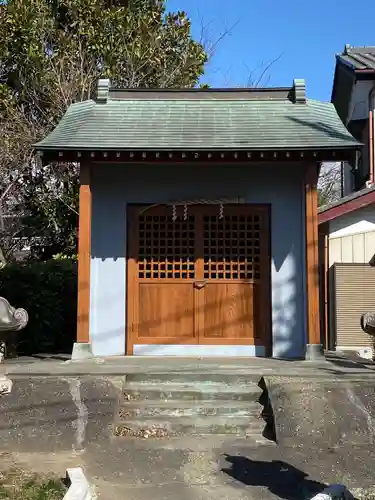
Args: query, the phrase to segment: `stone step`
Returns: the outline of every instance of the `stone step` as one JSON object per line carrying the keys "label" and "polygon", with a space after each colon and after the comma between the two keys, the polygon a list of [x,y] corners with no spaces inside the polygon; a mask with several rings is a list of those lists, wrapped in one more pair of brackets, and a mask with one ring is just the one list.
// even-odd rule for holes
{"label": "stone step", "polygon": [[135,419],[139,417],[184,417],[215,416],[231,416],[260,418],[262,407],[258,402],[226,401],[201,401],[197,403],[190,401],[178,401],[172,400],[166,401],[149,401],[130,402],[126,402],[119,407],[119,418],[124,419]]}
{"label": "stone step", "polygon": [[[226,434],[185,435],[175,436],[169,436],[164,438],[150,439],[145,441],[136,437],[127,436],[127,440],[136,441],[137,450],[141,450],[144,446],[148,450],[152,449],[161,450],[180,450],[184,452],[208,452],[212,454],[213,450],[222,450],[224,446],[226,450],[233,451],[233,454],[237,453],[240,446],[242,450],[248,449],[250,454],[254,450],[253,446],[276,446],[275,442],[255,433],[250,435],[235,436]],[[114,440],[114,446],[116,445]]]}
{"label": "stone step", "polygon": [[262,393],[261,389],[255,385],[230,386],[225,384],[215,383],[209,383],[205,384],[199,383],[179,383],[153,384],[134,382],[126,382],[123,393],[125,401],[154,400],[160,400],[201,401],[205,400],[226,401],[257,401]]}
{"label": "stone step", "polygon": [[206,435],[213,434],[217,435],[256,436],[261,437],[262,431],[265,426],[263,422],[254,418],[242,417],[232,417],[209,416],[196,418],[186,417],[150,418],[139,418],[136,420],[116,421],[115,426],[115,435],[129,437],[160,437],[191,435]]}
{"label": "stone step", "polygon": [[126,382],[144,383],[148,385],[151,384],[178,383],[213,383],[233,385],[250,386],[257,387],[261,379],[261,376],[254,376],[246,374],[242,375],[238,375],[235,371],[222,371],[218,372],[200,371],[191,371],[187,372],[180,371],[176,372],[159,372],[127,374]]}

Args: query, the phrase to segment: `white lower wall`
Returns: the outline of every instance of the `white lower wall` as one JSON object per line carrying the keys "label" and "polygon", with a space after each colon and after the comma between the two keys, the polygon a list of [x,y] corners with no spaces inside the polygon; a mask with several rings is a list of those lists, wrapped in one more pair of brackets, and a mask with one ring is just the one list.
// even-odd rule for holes
{"label": "white lower wall", "polygon": [[263,357],[267,354],[264,346],[255,346],[251,345],[247,346],[241,345],[188,345],[184,344],[172,345],[160,345],[154,344],[152,345],[136,344],[133,349],[134,355],[147,356],[180,356],[209,357]]}

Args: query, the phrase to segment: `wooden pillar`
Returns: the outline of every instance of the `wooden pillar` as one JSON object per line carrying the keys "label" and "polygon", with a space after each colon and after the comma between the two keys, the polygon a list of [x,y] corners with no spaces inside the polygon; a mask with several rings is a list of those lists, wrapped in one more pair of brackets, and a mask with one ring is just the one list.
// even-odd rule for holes
{"label": "wooden pillar", "polygon": [[320,327],[319,302],[319,255],[318,226],[318,195],[317,190],[318,172],[318,168],[317,164],[311,164],[306,168],[305,185],[305,215],[306,237],[306,275],[307,297],[307,335],[306,358],[312,360],[322,357],[323,351],[321,340]]}
{"label": "wooden pillar", "polygon": [[77,315],[77,343],[89,343],[89,322],[90,300],[90,272],[91,250],[91,197],[90,174],[90,166],[87,164],[81,164],[80,173],[79,206],[79,220],[78,243],[78,292]]}
{"label": "wooden pillar", "polygon": [[323,287],[324,293],[324,323],[325,345],[325,349],[328,350],[331,348],[330,342],[329,329],[329,323],[328,321],[329,315],[328,311],[329,297],[329,242],[328,235],[326,233],[324,236],[324,283]]}

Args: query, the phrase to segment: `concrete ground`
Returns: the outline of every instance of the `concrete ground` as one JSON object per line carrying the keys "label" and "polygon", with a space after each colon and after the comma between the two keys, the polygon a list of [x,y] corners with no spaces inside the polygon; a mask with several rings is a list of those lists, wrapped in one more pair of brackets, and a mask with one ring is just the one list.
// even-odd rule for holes
{"label": "concrete ground", "polygon": [[[7,373],[13,382],[13,392],[0,398],[0,419],[1,467],[19,466],[39,472],[48,471],[63,475],[67,467],[82,466],[96,486],[101,498],[143,500],[151,496],[156,500],[168,500],[177,497],[181,500],[232,499],[304,499],[323,489],[324,485],[335,482],[344,482],[359,496],[374,497],[375,431],[374,364],[330,355],[327,361],[315,363],[237,358],[233,360],[203,359],[114,358],[75,362],[56,359],[38,360],[11,360],[0,366],[2,373]],[[190,437],[140,440],[113,437],[112,424],[123,384],[127,373],[162,370],[250,373],[265,377],[274,409],[279,444],[252,445],[245,439],[214,436],[195,438]]]}
{"label": "concrete ground", "polygon": [[279,375],[297,377],[301,375],[314,377],[331,377],[373,376],[375,371],[375,363],[358,357],[351,357],[331,352],[318,362],[312,362],[300,360],[287,360],[263,358],[244,358],[238,357],[226,358],[210,357],[203,358],[183,357],[144,357],[128,356],[101,358],[95,358],[79,361],[71,361],[67,355],[44,355],[11,359],[0,365],[0,374],[11,374],[17,376],[99,375],[108,376],[121,376],[132,373],[147,372],[170,371],[188,372],[209,370],[213,372],[231,372],[267,375]]}

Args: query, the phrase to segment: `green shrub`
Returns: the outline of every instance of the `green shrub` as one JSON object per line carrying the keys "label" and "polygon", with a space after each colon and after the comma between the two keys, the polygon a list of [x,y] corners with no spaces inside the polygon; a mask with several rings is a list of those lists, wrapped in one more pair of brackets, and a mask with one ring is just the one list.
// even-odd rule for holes
{"label": "green shrub", "polygon": [[0,500],[62,500],[67,490],[67,488],[59,478],[45,478],[34,475],[27,474],[20,471],[10,471],[7,473],[2,473],[0,483]]}
{"label": "green shrub", "polygon": [[53,255],[53,259],[56,260],[70,260],[76,262],[78,261],[78,255],[76,254],[71,255],[67,255],[63,253],[59,253],[55,255]]}
{"label": "green shrub", "polygon": [[17,308],[21,307],[27,310],[29,317],[29,322],[26,328],[17,334],[17,354],[56,353],[71,352],[76,333],[76,308],[77,266],[75,262],[64,259],[44,262],[34,262],[10,264],[0,270],[0,295],[6,298],[12,306]]}

